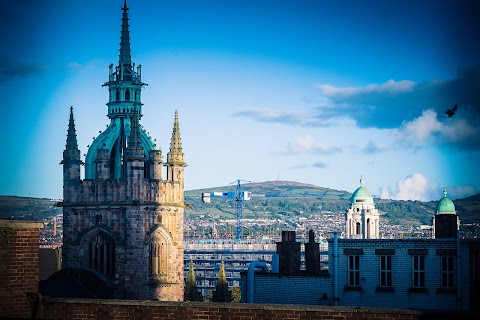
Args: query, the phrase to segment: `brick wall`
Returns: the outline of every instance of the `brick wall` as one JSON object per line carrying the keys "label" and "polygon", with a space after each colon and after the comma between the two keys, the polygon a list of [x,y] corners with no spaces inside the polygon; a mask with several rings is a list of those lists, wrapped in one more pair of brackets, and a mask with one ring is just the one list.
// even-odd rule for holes
{"label": "brick wall", "polygon": [[235,304],[209,303],[184,303],[149,301],[70,299],[63,299],[43,298],[40,303],[39,311],[37,315],[37,319],[67,319],[71,320],[84,319],[152,319],[160,320],[167,319],[245,320],[250,319],[277,319],[298,319],[302,320],[317,319],[360,319],[364,320],[375,319],[424,319],[428,315],[417,311],[393,309],[357,309],[346,307],[300,306],[285,305]]}
{"label": "brick wall", "polygon": [[29,317],[29,304],[27,298],[26,293],[38,293],[39,269],[39,247],[38,243],[39,239],[39,228],[43,227],[43,223],[35,222],[20,221],[0,220],[0,317]]}

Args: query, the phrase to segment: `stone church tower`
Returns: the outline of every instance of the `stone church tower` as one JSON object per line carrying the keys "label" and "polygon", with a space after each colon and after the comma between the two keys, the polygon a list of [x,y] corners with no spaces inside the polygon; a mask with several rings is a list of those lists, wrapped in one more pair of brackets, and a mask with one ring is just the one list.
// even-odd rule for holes
{"label": "stone church tower", "polygon": [[368,190],[363,185],[363,180],[361,177],[360,182],[360,187],[355,190],[350,199],[351,201],[351,206],[347,211],[345,216],[346,218],[346,233],[345,237],[348,239],[379,239],[379,213],[374,204],[373,198]]}
{"label": "stone church tower", "polygon": [[[123,7],[119,59],[117,66],[110,65],[108,81],[104,85],[109,91],[108,111],[109,125],[90,145],[83,164],[80,157],[74,121],[73,108],[70,109],[67,140],[62,162],[64,175],[63,203],[64,225],[63,268],[85,268],[97,273],[108,283],[116,288],[115,297],[127,299],[156,299],[166,301],[183,301],[184,290],[183,259],[184,179],[185,162],[181,142],[178,115],[175,111],[173,131],[166,163],[162,162],[162,154],[140,123],[142,115],[141,91],[145,85],[141,78],[141,65],[135,66],[131,59],[130,40],[128,18],[128,8],[125,2]],[[85,165],[85,180],[80,179],[80,165]],[[166,168],[166,180],[162,179],[162,166]]]}

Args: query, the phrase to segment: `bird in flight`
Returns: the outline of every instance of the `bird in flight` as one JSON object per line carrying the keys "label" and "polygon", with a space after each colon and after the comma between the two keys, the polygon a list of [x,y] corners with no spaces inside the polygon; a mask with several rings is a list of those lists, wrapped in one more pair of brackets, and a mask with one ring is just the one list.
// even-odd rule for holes
{"label": "bird in flight", "polygon": [[451,109],[449,109],[444,113],[448,115],[448,117],[451,117],[456,114],[456,112],[458,108],[458,106],[457,105],[453,105],[455,106]]}

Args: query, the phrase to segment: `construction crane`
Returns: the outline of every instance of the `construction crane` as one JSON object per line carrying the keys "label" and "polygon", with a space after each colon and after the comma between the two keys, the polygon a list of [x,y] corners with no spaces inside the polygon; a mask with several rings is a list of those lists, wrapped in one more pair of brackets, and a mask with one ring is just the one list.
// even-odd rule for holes
{"label": "construction crane", "polygon": [[243,207],[242,202],[251,200],[251,193],[242,190],[241,182],[250,182],[252,181],[241,180],[239,179],[229,184],[236,184],[236,192],[222,192],[202,193],[202,201],[206,203],[210,203],[212,199],[235,199],[236,203],[235,217],[236,219],[236,240],[242,239],[242,225]]}

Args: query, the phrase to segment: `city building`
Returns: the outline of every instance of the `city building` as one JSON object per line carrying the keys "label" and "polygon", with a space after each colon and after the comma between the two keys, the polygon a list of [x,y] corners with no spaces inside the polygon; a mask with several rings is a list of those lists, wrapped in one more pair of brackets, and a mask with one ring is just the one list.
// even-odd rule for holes
{"label": "city building", "polygon": [[184,257],[184,274],[187,275],[189,271],[190,261],[195,271],[197,287],[205,298],[209,292],[215,290],[221,265],[223,261],[226,280],[229,287],[239,287],[241,277],[239,272],[247,270],[250,261],[264,261],[270,265],[272,260],[272,256],[275,252],[275,242],[271,240],[254,239],[250,240],[244,239],[240,240],[230,239],[199,239],[185,242]]}
{"label": "city building", "polygon": [[363,185],[363,177],[360,180],[360,187],[355,190],[350,199],[352,204],[346,213],[346,238],[353,239],[375,239],[379,238],[379,213],[374,204],[373,198],[368,190]]}
{"label": "city building", "polygon": [[[294,231],[283,231],[282,242],[277,243],[277,253],[279,257],[279,268],[271,270],[261,264],[257,265],[253,262],[249,271],[241,273],[242,302],[260,303],[313,304],[366,307],[378,307],[435,310],[478,310],[480,305],[480,241],[476,239],[461,239],[458,235],[458,219],[453,202],[445,194],[438,204],[434,221],[435,238],[389,239],[373,239],[366,237],[360,226],[361,237],[339,239],[336,233],[328,242],[328,270],[323,270],[315,263],[317,254],[315,250],[305,248],[307,265],[309,260],[312,267],[302,270],[298,261],[301,244],[295,241]],[[347,215],[346,223],[363,221],[349,216],[358,199],[365,200],[360,203],[371,204],[368,191],[361,186],[352,196],[352,203]]]}
{"label": "city building", "polygon": [[[161,151],[140,123],[142,112],[141,92],[145,85],[141,77],[141,65],[136,66],[131,57],[128,9],[125,1],[122,18],[119,58],[117,66],[110,65],[108,80],[104,85],[108,90],[109,95],[107,115],[110,124],[97,136],[89,147],[83,163],[77,143],[73,109],[70,109],[66,147],[63,153],[63,201],[58,204],[63,207],[64,227],[62,258],[63,268],[84,268],[95,273],[116,289],[113,297],[125,299],[154,299],[166,301],[183,301],[184,287],[183,247],[184,205],[184,162],[177,111],[175,114],[170,146],[166,162],[163,162]],[[85,179],[80,179],[80,165],[85,165]],[[163,178],[162,166],[166,168],[166,179]]]}

